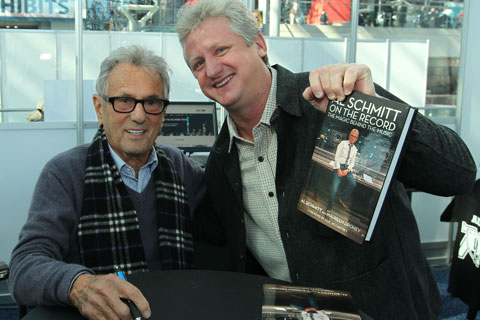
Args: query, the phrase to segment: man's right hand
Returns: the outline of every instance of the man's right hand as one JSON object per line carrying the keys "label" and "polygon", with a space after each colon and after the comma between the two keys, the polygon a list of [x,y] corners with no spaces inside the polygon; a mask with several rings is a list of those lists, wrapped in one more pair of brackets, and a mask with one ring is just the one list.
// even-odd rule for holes
{"label": "man's right hand", "polygon": [[361,92],[370,95],[375,95],[375,88],[370,70],[366,65],[351,63],[339,63],[324,66],[311,71],[309,75],[309,80],[310,86],[305,89],[302,96],[313,106],[322,112],[326,112],[328,101],[333,100],[343,101],[347,95],[351,94],[353,90]]}
{"label": "man's right hand", "polygon": [[114,274],[102,275],[81,274],[75,281],[70,292],[69,297],[72,302],[84,317],[91,319],[114,320],[121,319],[132,320],[129,307],[119,298],[124,298],[132,301],[137,307],[143,318],[149,318],[151,314],[149,304],[139,289],[130,283],[121,279]]}

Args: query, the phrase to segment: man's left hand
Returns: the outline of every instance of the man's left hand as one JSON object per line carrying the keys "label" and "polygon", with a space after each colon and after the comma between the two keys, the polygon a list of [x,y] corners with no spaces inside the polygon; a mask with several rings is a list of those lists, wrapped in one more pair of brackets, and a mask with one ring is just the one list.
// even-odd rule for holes
{"label": "man's left hand", "polygon": [[302,96],[316,108],[325,113],[329,100],[337,100],[342,101],[354,90],[370,95],[375,95],[375,89],[372,78],[370,69],[366,65],[350,63],[341,63],[335,64],[327,65],[311,71],[309,76],[310,86],[305,89]]}

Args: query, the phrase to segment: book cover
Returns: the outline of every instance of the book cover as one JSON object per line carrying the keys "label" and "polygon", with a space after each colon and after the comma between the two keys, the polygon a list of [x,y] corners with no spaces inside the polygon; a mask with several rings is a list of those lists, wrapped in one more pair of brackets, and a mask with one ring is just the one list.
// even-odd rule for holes
{"label": "book cover", "polygon": [[344,291],[323,289],[321,288],[295,286],[291,285],[284,285],[264,284],[263,291],[262,320],[302,320],[306,319],[323,320],[359,320],[361,319],[354,306],[353,300],[349,292]]}
{"label": "book cover", "polygon": [[327,110],[326,118],[315,146],[307,180],[300,196],[298,206],[299,210],[327,226],[358,243],[370,240],[388,188],[397,168],[408,133],[417,110],[405,104],[367,95],[359,92],[354,92],[342,102],[330,101]]}

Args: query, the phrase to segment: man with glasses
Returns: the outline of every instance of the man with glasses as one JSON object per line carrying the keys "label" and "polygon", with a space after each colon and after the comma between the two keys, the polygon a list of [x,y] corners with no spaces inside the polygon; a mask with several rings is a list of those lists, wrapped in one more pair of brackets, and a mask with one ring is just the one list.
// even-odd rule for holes
{"label": "man with glasses", "polygon": [[119,298],[129,299],[135,303],[143,317],[148,318],[151,312],[148,302],[136,287],[113,274],[118,268],[126,273],[174,269],[186,269],[192,266],[192,247],[191,216],[204,194],[203,170],[176,148],[156,145],[155,140],[161,130],[167,106],[170,86],[167,66],[164,60],[152,52],[136,46],[115,49],[102,63],[93,100],[100,126],[91,143],[79,146],[58,155],[48,162],[40,175],[33,197],[27,222],[21,232],[19,242],[12,253],[9,288],[17,304],[29,306],[44,305],[74,305],[86,317],[92,319],[126,319],[130,317],[129,308]]}

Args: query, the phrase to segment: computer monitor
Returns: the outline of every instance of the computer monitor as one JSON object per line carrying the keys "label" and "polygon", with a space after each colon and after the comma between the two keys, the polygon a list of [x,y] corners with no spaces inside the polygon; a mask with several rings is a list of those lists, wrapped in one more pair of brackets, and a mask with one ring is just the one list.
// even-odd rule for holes
{"label": "computer monitor", "polygon": [[169,102],[162,129],[157,138],[156,143],[161,144],[165,144],[174,146],[188,153],[199,152],[209,152],[211,149],[217,136],[217,125],[216,102],[176,102]]}

